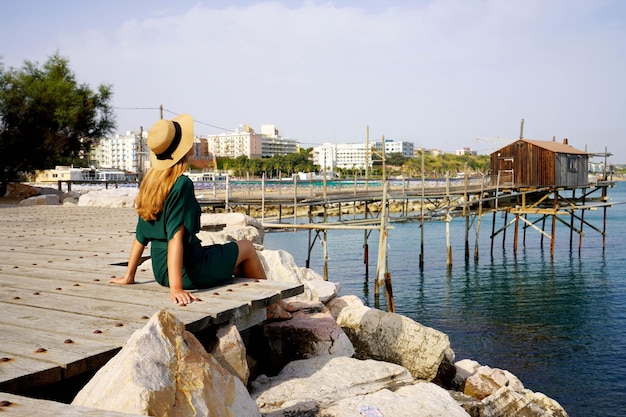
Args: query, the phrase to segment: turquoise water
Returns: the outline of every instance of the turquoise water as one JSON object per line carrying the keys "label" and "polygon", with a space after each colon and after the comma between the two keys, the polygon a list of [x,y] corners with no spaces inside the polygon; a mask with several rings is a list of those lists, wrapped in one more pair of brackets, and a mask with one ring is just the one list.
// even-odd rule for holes
{"label": "turquoise water", "polygon": [[[626,408],[626,379],[622,376],[626,359],[626,203],[608,209],[606,248],[602,251],[602,236],[586,225],[580,256],[578,252],[578,236],[574,236],[574,249],[570,251],[569,229],[559,223],[556,232],[555,256],[551,258],[548,240],[541,248],[540,233],[528,228],[524,245],[520,234],[517,255],[513,253],[513,232],[509,231],[503,248],[501,234],[495,238],[493,258],[490,253],[491,215],[484,216],[479,235],[479,261],[473,259],[475,228],[470,231],[471,260],[466,264],[464,257],[464,220],[455,218],[450,227],[454,266],[446,267],[445,223],[427,222],[424,229],[425,243],[425,264],[422,270],[418,267],[420,240],[419,223],[398,224],[389,232],[388,263],[392,280],[396,312],[448,334],[457,360],[469,358],[490,366],[509,370],[520,378],[526,388],[543,393],[557,400],[572,417],[623,415]],[[366,278],[363,260],[364,231],[341,231],[328,232],[329,279],[342,285],[341,293],[358,295],[370,306],[387,310],[384,288],[378,301],[374,299],[373,280],[376,269],[378,233],[373,231],[369,238],[370,277]],[[304,266],[307,255],[308,232],[266,233],[265,246],[269,249],[284,249],[293,254],[299,266]],[[314,245],[310,267],[321,274],[323,262],[320,242]],[[626,183],[619,184],[608,191],[613,202],[626,201]],[[586,212],[584,220],[601,229],[603,210]],[[503,218],[497,215],[497,228],[503,224]]]}

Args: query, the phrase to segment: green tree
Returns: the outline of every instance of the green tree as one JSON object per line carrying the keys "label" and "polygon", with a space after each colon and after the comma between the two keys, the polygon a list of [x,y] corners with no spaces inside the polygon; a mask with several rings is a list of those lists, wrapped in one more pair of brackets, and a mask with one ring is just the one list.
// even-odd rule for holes
{"label": "green tree", "polygon": [[0,195],[4,194],[8,181],[17,179],[22,174],[63,164],[87,164],[84,156],[88,154],[92,141],[111,133],[115,127],[113,112],[110,103],[112,96],[112,85],[99,85],[96,91],[92,91],[87,84],[79,84],[70,68],[68,60],[56,53],[40,68],[37,63],[26,61],[20,69],[6,68],[0,61]]}

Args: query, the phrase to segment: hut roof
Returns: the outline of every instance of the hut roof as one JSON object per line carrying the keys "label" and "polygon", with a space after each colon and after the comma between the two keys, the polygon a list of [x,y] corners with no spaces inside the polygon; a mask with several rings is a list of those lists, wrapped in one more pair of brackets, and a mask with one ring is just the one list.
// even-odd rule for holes
{"label": "hut roof", "polygon": [[568,144],[554,141],[537,140],[525,139],[520,139],[512,143],[525,142],[533,145],[556,153],[567,154],[571,154],[588,155],[588,152],[577,149],[573,147]]}

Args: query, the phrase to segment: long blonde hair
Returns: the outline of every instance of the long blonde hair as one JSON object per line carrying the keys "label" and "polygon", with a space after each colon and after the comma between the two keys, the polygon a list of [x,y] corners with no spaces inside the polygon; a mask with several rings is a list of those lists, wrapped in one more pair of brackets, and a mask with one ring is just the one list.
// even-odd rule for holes
{"label": "long blonde hair", "polygon": [[162,210],[166,198],[168,194],[178,177],[184,173],[188,167],[186,155],[170,168],[163,170],[150,169],[142,181],[139,190],[136,200],[136,209],[140,217],[147,221],[156,220],[157,216]]}

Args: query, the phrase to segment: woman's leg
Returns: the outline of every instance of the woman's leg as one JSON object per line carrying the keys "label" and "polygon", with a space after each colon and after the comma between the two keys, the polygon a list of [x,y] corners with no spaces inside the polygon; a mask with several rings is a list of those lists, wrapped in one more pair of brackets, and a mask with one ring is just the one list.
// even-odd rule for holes
{"label": "woman's leg", "polygon": [[[254,246],[250,241],[244,240],[240,240],[236,242],[239,248],[239,252],[234,271],[234,275],[238,277],[263,279],[267,279],[262,263]],[[290,311],[298,311],[292,307],[286,302],[281,299],[279,302],[267,307],[267,318],[270,320],[286,320],[291,318]]]}
{"label": "woman's leg", "polygon": [[235,243],[237,243],[239,250],[238,256],[233,273],[236,277],[250,278],[267,279],[266,275],[260,259],[254,245],[249,240],[240,240]]}

